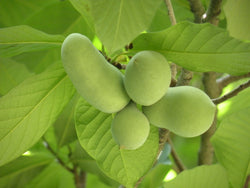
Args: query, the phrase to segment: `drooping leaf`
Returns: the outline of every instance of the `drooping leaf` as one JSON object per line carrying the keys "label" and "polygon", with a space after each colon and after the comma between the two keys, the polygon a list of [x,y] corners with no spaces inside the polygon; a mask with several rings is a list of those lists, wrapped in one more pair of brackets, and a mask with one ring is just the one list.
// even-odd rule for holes
{"label": "drooping leaf", "polygon": [[58,188],[56,187],[65,188],[75,188],[74,178],[72,173],[68,171],[60,165],[58,163],[54,162],[55,163],[52,163],[46,168],[35,178],[25,187],[28,188],[35,188],[33,187],[40,188]]}
{"label": "drooping leaf", "polygon": [[103,172],[113,179],[124,185],[129,188],[133,187],[136,182],[151,168],[155,160],[157,155],[158,145],[158,128],[152,126],[149,136],[147,140],[144,145],[136,150],[130,150],[120,149],[113,139],[111,132],[111,124],[112,118],[111,114],[108,114],[101,112],[93,107],[83,100],[80,100],[76,108],[76,113],[75,117],[76,121],[76,129],[78,137],[82,147],[96,160],[99,166]]}
{"label": "drooping leaf", "polygon": [[217,164],[209,166],[205,165],[197,167],[194,168],[190,170],[186,170],[181,173],[174,179],[170,181],[165,183],[164,188],[228,188],[228,182],[227,175],[225,170],[221,165]]}
{"label": "drooping leaf", "polygon": [[0,58],[0,96],[3,95],[4,95],[11,89],[16,86],[20,83],[27,78],[32,75],[32,73],[28,71],[28,69],[22,64],[16,62],[11,59],[7,58]]}
{"label": "drooping leaf", "polygon": [[161,0],[146,0],[142,1],[126,0],[96,0],[94,1],[88,1],[90,6],[90,10],[94,19],[96,33],[104,45],[111,53],[123,47],[128,43],[132,41],[140,32],[144,31],[148,27],[152,20],[157,9],[161,2]]}
{"label": "drooping leaf", "polygon": [[250,1],[248,0],[236,0],[238,1],[232,0],[227,0],[223,8],[227,19],[227,28],[229,31],[229,32],[233,37],[238,38],[242,40],[250,40],[250,26],[249,21],[250,13],[249,9],[250,5]]}
{"label": "drooping leaf", "polygon": [[75,107],[77,102],[79,98],[79,94],[76,93],[74,96],[64,109],[56,121],[54,125],[54,129],[57,141],[58,147],[61,147],[77,139],[75,128],[74,113]]}
{"label": "drooping leaf", "polygon": [[58,116],[74,94],[75,90],[63,69],[62,64],[55,64],[51,68],[41,74],[30,77],[13,89],[0,99],[0,166],[14,159],[19,156],[39,140],[41,136],[45,133],[49,126],[53,124]]}
{"label": "drooping leaf", "polygon": [[169,60],[185,68],[193,71],[202,72],[212,71],[219,72],[223,72],[238,75],[250,72],[250,43],[245,43],[237,39],[231,38],[225,30],[209,24],[196,24],[189,22],[181,22],[181,23],[159,32],[140,34],[133,42],[134,48],[130,51],[133,53],[144,50],[151,50],[161,52]]}
{"label": "drooping leaf", "polygon": [[26,156],[22,156],[11,162],[1,167],[0,168],[0,187],[13,188],[20,188],[25,187],[26,184],[31,181],[34,177],[38,175],[42,169],[43,169],[50,163],[55,159],[50,155],[42,154],[36,154],[34,155]]}
{"label": "drooping leaf", "polygon": [[24,52],[33,51],[35,51],[52,48],[59,47],[64,39],[64,37],[59,35],[51,35],[35,29],[29,26],[23,25],[19,26],[15,26],[6,28],[0,28],[0,57],[8,57],[20,54]]}
{"label": "drooping leaf", "polygon": [[214,146],[216,156],[219,162],[224,166],[227,171],[230,183],[235,188],[241,188],[244,184],[247,176],[250,172],[248,168],[250,164],[250,149],[249,151],[250,145],[249,139],[250,127],[250,107],[248,107],[225,117],[222,121],[218,129],[215,134],[212,138],[212,142]]}

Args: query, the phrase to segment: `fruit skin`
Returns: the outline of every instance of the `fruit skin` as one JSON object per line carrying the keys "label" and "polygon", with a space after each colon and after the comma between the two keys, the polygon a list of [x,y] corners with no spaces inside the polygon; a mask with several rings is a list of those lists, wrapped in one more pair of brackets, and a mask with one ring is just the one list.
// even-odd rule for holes
{"label": "fruit skin", "polygon": [[149,122],[145,115],[139,110],[133,102],[131,102],[123,109],[119,112],[117,113],[112,122],[111,127],[112,134],[114,139],[121,149],[135,150],[136,149],[143,145],[147,138],[149,134],[150,128]]}
{"label": "fruit skin", "polygon": [[185,137],[192,137],[200,135],[209,129],[212,123],[215,115],[216,107],[210,99],[202,90],[189,86],[181,86],[179,87],[169,88],[166,94],[161,100],[154,104],[150,106],[144,106],[142,109],[144,113],[152,124],[158,127],[165,128],[173,132],[178,135]]}
{"label": "fruit skin", "polygon": [[164,95],[169,87],[171,80],[171,73],[169,65],[167,61],[164,56],[157,52],[151,51],[142,51],[133,56],[126,68],[124,82],[125,88],[128,94],[132,100],[139,104],[147,106],[147,105],[151,105],[161,99]]}
{"label": "fruit skin", "polygon": [[69,77],[76,89],[83,98],[92,105],[98,109],[104,112],[109,113],[113,113],[119,111],[123,108],[129,103],[130,99],[127,94],[123,84],[123,80],[124,76],[119,70],[112,65],[108,63],[101,53],[96,49],[88,38],[83,35],[77,33],[73,33],[68,36],[63,42],[61,50],[61,54],[63,65]]}

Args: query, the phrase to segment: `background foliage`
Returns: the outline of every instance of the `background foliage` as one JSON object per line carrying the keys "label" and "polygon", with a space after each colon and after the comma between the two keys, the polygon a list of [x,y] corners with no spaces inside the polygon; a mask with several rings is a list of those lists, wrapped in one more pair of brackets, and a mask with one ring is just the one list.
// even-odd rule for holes
{"label": "background foliage", "polygon": [[[250,4],[248,0],[227,0],[222,2],[211,0],[192,1],[176,0],[172,2],[177,24],[172,23],[168,13],[168,8],[163,0],[146,0],[142,1],[124,0],[38,0],[34,1],[20,0],[1,0],[0,6],[0,187],[68,187],[81,187],[80,183],[84,182],[86,188],[97,187],[103,188],[117,187],[121,184],[127,187],[153,188],[162,187],[170,188],[183,187],[219,187],[246,188],[250,175],[250,144],[249,140],[250,108],[250,87],[235,96],[219,104],[218,109],[217,129],[211,140],[216,153],[210,165],[197,166],[198,154],[202,147],[203,136],[192,138],[183,138],[173,134],[168,135],[171,139],[164,147],[158,160],[160,138],[156,127],[152,126],[149,138],[141,148],[132,151],[120,150],[112,138],[110,124],[113,116],[99,111],[82,99],[76,92],[61,64],[60,55],[61,45],[65,37],[71,33],[82,33],[92,40],[94,45],[116,63],[126,64],[130,56],[142,50],[153,50],[161,53],[171,62],[177,65],[177,84],[185,84],[188,79],[188,84],[205,90],[211,98],[216,98],[209,92],[219,90],[216,97],[222,96],[248,80],[250,69],[250,27],[249,22],[250,14],[248,10]],[[171,181],[165,182],[164,177],[174,171],[178,174],[181,170],[176,160],[176,153],[187,169]],[[199,24],[195,20],[201,10],[207,13],[207,23]],[[213,71],[215,85],[207,83],[201,80]],[[133,48],[128,50],[123,47],[133,42]],[[220,23],[216,24],[211,20],[217,17]],[[215,14],[217,9],[221,10],[221,15]],[[189,79],[190,71],[194,71]]]}

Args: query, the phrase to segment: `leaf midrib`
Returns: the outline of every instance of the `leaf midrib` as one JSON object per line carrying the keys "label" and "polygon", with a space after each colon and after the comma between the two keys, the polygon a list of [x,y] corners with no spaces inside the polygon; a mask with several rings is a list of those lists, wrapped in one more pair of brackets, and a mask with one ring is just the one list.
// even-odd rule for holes
{"label": "leaf midrib", "polygon": [[31,113],[32,115],[32,112],[36,110],[45,99],[60,85],[60,83],[64,81],[67,77],[68,76],[64,73],[62,76],[62,79],[54,86],[56,87],[54,87],[40,100],[37,105],[34,106],[30,111],[31,112],[26,113],[28,114],[24,116],[10,131],[3,137],[2,138],[0,141],[1,142],[3,140],[9,135],[13,132],[14,132],[17,127],[26,119],[28,118]]}

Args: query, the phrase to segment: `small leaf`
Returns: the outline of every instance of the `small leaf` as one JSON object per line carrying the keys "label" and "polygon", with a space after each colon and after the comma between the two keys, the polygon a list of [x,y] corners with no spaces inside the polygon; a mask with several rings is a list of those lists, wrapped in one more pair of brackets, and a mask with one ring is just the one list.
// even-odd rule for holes
{"label": "small leaf", "polygon": [[18,63],[11,59],[5,58],[0,58],[0,95],[5,95],[8,91],[16,86],[20,83],[27,78],[33,74],[27,70],[26,66],[20,63]]}
{"label": "small leaf", "polygon": [[250,72],[250,43],[245,43],[237,39],[231,38],[225,30],[209,24],[196,24],[188,22],[182,22],[178,24],[160,32],[148,33],[142,34],[133,41],[134,48],[130,51],[133,53],[144,50],[151,50],[161,52],[169,60],[189,70],[200,72],[204,72],[211,71],[227,73],[238,75]]}
{"label": "small leaf", "polygon": [[230,183],[235,188],[242,188],[245,182],[246,178],[248,174],[248,168],[250,164],[250,149],[249,151],[250,145],[249,138],[250,128],[249,123],[250,125],[250,107],[248,107],[225,117],[222,121],[218,129],[215,134],[212,138],[212,142],[214,146],[216,156],[219,162],[224,166],[227,171]]}
{"label": "small leaf", "polygon": [[169,182],[166,182],[164,186],[166,188],[228,188],[228,184],[227,175],[225,170],[221,165],[217,164],[209,166],[205,165],[194,168],[190,170],[186,170],[181,173],[174,179]]}
{"label": "small leaf", "polygon": [[48,128],[48,127],[54,123],[58,116],[74,94],[75,90],[72,84],[66,75],[61,64],[54,64],[50,69],[40,74],[27,79],[0,99],[0,149],[0,166],[14,159],[19,156],[39,140]]}
{"label": "small leaf", "polygon": [[34,51],[52,48],[59,47],[64,39],[64,37],[59,35],[50,35],[26,25],[22,25],[20,26],[16,26],[5,28],[0,28],[0,57],[9,57],[30,51]]}
{"label": "small leaf", "polygon": [[124,185],[129,188],[129,187],[133,187],[136,182],[151,168],[156,158],[158,150],[158,128],[151,126],[151,131],[149,136],[147,140],[144,145],[136,150],[128,150],[120,149],[113,139],[111,132],[111,127],[112,115],[101,112],[91,106],[86,102],[82,98],[79,102],[76,108],[75,121],[76,119],[76,129],[78,137],[82,147],[96,160],[99,166],[104,173],[113,179]]}
{"label": "small leaf", "polygon": [[97,35],[103,43],[110,53],[120,49],[130,42],[141,32],[147,29],[153,18],[155,13],[161,2],[161,0],[146,0],[142,1],[126,0],[97,0],[93,1],[89,1],[90,6],[90,10],[94,19],[95,27]]}

